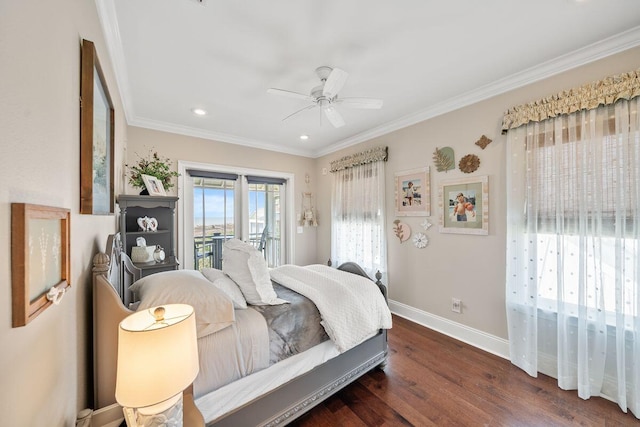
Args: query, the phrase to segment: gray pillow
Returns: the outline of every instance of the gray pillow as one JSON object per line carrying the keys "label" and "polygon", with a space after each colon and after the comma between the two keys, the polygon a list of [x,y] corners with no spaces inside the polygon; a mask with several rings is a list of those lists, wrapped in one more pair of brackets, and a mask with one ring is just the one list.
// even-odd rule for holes
{"label": "gray pillow", "polygon": [[191,305],[195,310],[197,335],[200,338],[230,326],[235,320],[235,314],[232,300],[222,291],[215,286],[198,271],[190,270],[178,270],[158,273],[147,276],[135,282],[129,289],[141,298],[137,311],[166,304],[179,303]]}

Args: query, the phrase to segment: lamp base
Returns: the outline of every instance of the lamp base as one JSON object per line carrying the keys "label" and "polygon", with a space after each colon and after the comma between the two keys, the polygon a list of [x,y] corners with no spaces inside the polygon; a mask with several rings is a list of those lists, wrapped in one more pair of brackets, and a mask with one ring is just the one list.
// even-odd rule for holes
{"label": "lamp base", "polygon": [[123,408],[128,427],[183,427],[183,394],[179,393],[178,395],[160,404],[142,408]]}

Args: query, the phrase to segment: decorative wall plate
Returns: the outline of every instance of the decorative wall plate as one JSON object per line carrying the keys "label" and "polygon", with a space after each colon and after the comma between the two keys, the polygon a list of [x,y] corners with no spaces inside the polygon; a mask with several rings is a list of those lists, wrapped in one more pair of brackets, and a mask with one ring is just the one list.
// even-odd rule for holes
{"label": "decorative wall plate", "polygon": [[476,155],[472,154],[468,154],[461,159],[459,163],[459,168],[462,172],[467,173],[472,173],[478,169],[480,163],[480,159]]}
{"label": "decorative wall plate", "polygon": [[451,170],[455,168],[455,161],[454,152],[451,147],[444,147],[440,149],[436,148],[433,155],[434,164],[438,172]]}
{"label": "decorative wall plate", "polygon": [[411,235],[411,229],[409,225],[400,221],[401,220],[395,220],[393,229],[395,234],[399,239],[401,243],[409,239]]}
{"label": "decorative wall plate", "polygon": [[484,135],[483,134],[479,140],[474,143],[484,150],[488,144],[492,142],[492,140],[488,138]]}
{"label": "decorative wall plate", "polygon": [[421,224],[424,230],[428,230],[432,225],[426,218]]}
{"label": "decorative wall plate", "polygon": [[421,249],[427,246],[428,242],[428,239],[426,235],[420,232],[414,234],[413,241],[415,247]]}

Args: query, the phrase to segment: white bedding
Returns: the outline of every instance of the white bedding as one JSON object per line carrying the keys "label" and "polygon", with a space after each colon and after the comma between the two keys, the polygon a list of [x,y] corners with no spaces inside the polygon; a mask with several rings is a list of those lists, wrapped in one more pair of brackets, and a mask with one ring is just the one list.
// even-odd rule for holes
{"label": "white bedding", "polygon": [[322,317],[322,324],[325,330],[340,352],[346,351],[376,334],[379,329],[389,329],[392,325],[392,318],[384,297],[377,286],[370,280],[361,276],[341,271],[322,265],[299,266],[293,265],[285,265],[270,270],[271,278],[275,281],[310,299],[317,307]]}
{"label": "white bedding", "polygon": [[194,384],[195,403],[208,423],[282,385],[373,336],[381,329],[391,328],[391,315],[383,295],[375,284],[366,278],[321,265],[302,267],[287,265],[270,270],[273,280],[312,300],[322,316],[322,324],[331,339],[273,365],[269,367],[269,348],[267,324],[263,316],[251,307],[244,310],[236,310],[236,321],[232,326],[198,340],[199,353],[201,364],[200,372]]}
{"label": "white bedding", "polygon": [[213,421],[233,410],[251,401],[293,379],[311,370],[315,367],[339,355],[339,351],[331,341],[326,341],[304,352],[290,357],[265,369],[231,383],[210,393],[195,399],[195,403],[202,414],[206,423]]}

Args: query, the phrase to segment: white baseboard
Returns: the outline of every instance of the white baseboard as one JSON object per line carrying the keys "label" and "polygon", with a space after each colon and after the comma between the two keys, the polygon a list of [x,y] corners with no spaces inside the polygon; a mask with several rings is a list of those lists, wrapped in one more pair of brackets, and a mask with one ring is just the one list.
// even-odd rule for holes
{"label": "white baseboard", "polygon": [[501,338],[433,314],[426,312],[393,300],[389,300],[388,303],[392,313],[404,318],[468,344],[503,358],[509,359],[509,341]]}
{"label": "white baseboard", "polygon": [[91,427],[117,427],[121,424],[124,419],[123,411],[121,405],[120,407],[117,403],[94,411],[91,420]]}

